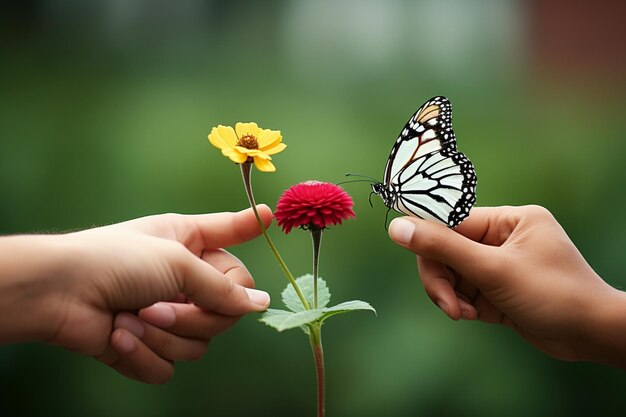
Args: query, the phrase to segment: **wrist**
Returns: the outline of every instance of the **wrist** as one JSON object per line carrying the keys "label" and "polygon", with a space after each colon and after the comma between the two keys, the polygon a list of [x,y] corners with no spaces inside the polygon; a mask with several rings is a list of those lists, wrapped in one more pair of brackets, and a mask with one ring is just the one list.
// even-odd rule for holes
{"label": "wrist", "polygon": [[0,238],[0,307],[0,343],[10,343],[47,340],[51,338],[58,327],[56,323],[61,315],[63,297],[66,293],[68,278],[68,269],[65,265],[62,247],[62,235],[21,235]]}
{"label": "wrist", "polygon": [[606,284],[606,289],[600,296],[596,298],[594,306],[590,315],[589,328],[588,334],[590,339],[588,345],[590,346],[584,359],[593,362],[601,363],[626,369],[626,356],[624,353],[626,346],[626,293],[620,290],[614,288]]}

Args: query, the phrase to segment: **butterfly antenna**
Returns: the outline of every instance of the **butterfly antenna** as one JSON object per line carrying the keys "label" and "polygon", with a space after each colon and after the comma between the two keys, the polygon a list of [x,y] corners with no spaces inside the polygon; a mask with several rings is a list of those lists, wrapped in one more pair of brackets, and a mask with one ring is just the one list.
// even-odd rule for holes
{"label": "butterfly antenna", "polygon": [[352,173],[346,173],[345,176],[348,177],[352,176],[357,177],[363,178],[375,183],[380,182],[372,177],[370,177],[365,175]]}
{"label": "butterfly antenna", "polygon": [[367,179],[358,179],[356,180],[351,180],[343,181],[336,183],[336,185],[340,185],[348,183],[364,182],[371,183],[369,184],[375,183],[371,180]]}

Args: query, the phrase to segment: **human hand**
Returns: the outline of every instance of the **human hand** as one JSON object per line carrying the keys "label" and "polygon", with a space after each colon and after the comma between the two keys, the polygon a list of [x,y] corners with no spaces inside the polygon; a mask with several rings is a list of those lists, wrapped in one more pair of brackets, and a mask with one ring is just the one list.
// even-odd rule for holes
{"label": "human hand", "polygon": [[452,319],[477,319],[489,323],[500,323],[512,328],[533,345],[556,358],[567,360],[588,360],[623,366],[626,360],[622,352],[626,342],[612,336],[620,329],[622,334],[625,320],[616,318],[626,305],[624,294],[608,285],[592,269],[548,210],[537,206],[515,207],[473,208],[469,217],[454,230],[441,225],[410,217],[394,219],[389,228],[390,238],[416,254],[420,278],[429,297]]}
{"label": "human hand", "polygon": [[[192,216],[171,214],[147,217],[109,226],[56,236],[56,247],[63,255],[62,291],[52,291],[59,296],[47,295],[47,332],[41,337],[46,341],[98,359],[128,377],[150,383],[165,383],[173,375],[174,361],[197,359],[205,352],[209,340],[232,325],[245,313],[265,310],[270,303],[267,293],[253,289],[254,283],[247,269],[239,260],[221,248],[239,244],[260,235],[260,229],[251,209],[236,213],[222,213]],[[260,214],[267,227],[271,221],[271,211],[265,206],[259,206]]]}

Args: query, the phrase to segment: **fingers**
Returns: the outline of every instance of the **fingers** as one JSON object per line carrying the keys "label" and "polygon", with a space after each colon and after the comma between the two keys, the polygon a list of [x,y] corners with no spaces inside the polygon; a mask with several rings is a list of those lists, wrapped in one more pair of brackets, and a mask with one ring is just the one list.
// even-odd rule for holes
{"label": "fingers", "polygon": [[173,375],[174,367],[172,363],[162,358],[145,345],[138,337],[126,329],[122,328],[117,328],[112,332],[110,340],[111,346],[119,355],[119,359],[111,365],[116,370],[129,378],[152,384],[162,384],[168,381]]}
{"label": "fingers", "polygon": [[453,288],[454,283],[450,281],[454,279],[450,276],[448,271],[443,264],[428,258],[417,256],[417,261],[419,274],[426,292],[433,302],[453,320],[458,320],[461,316],[461,309]]}
{"label": "fingers", "polygon": [[498,323],[510,326],[516,325],[508,315],[507,308],[520,276],[512,273],[520,263],[520,252],[529,249],[536,251],[538,247],[543,248],[540,236],[551,236],[545,232],[547,227],[558,225],[548,210],[538,206],[518,207],[474,208],[467,219],[453,231],[442,225],[410,217],[394,219],[390,225],[389,234],[394,241],[417,254],[420,277],[429,296],[448,316],[455,320],[459,318],[476,319],[489,323]]}
{"label": "fingers", "polygon": [[114,330],[111,336],[111,346],[117,355],[116,361],[104,360],[115,369],[127,377],[148,383],[158,384],[167,382],[173,374],[173,362],[181,360],[197,360],[203,356],[211,339],[230,327],[238,321],[240,316],[226,316],[206,311],[192,304],[180,303],[167,303],[161,302],[140,311],[138,316],[124,312],[117,314],[114,323]]}
{"label": "fingers", "polygon": [[467,298],[466,294],[459,291],[460,287],[464,286],[465,282],[458,277],[455,273],[444,265],[436,261],[418,256],[417,259],[419,274],[427,294],[436,305],[453,320],[465,319],[471,320],[476,318],[476,309]]}
{"label": "fingers", "polygon": [[493,246],[503,246],[511,237],[517,231],[523,230],[530,225],[545,222],[554,223],[554,218],[548,210],[540,206],[532,205],[514,207],[510,206],[494,207],[485,207],[473,208],[469,217],[453,230],[474,241]]}
{"label": "fingers", "polygon": [[[179,321],[182,325],[173,323],[175,319],[167,318],[167,313],[151,311],[144,315],[148,320],[143,320],[129,313],[121,313],[117,315],[114,324],[114,330],[110,339],[111,346],[118,356],[117,360],[111,366],[119,372],[130,378],[152,384],[161,384],[167,382],[173,374],[174,368],[173,362],[179,360],[196,360],[203,356],[212,337],[232,325],[239,317],[226,317],[212,320],[205,317],[200,321],[195,317],[191,318],[197,321],[196,326],[189,326],[190,321],[183,316]],[[149,319],[167,325],[174,331],[189,335],[189,338],[150,324]],[[200,309],[192,305],[182,304],[188,308]],[[205,328],[201,328],[202,324],[208,324]],[[175,312],[169,314],[175,317]]]}
{"label": "fingers", "polygon": [[462,318],[472,320],[478,317],[478,308],[474,302],[480,290],[491,291],[498,286],[500,265],[504,263],[504,256],[497,247],[481,244],[471,239],[481,240],[480,233],[489,233],[493,217],[489,210],[478,211],[475,221],[467,226],[463,232],[468,234],[471,238],[465,236],[442,225],[415,218],[397,218],[392,221],[389,231],[390,237],[395,241],[418,255],[418,266],[422,282],[429,297],[454,321]]}
{"label": "fingers", "polygon": [[[178,234],[178,239],[188,247],[192,247],[198,241],[202,243],[204,249],[222,248],[232,246],[246,242],[260,235],[261,231],[253,210],[250,208],[239,212],[233,213],[228,212],[208,214],[181,216],[181,221],[186,222],[190,222]],[[271,210],[264,204],[256,206],[265,227],[269,227],[272,219],[272,215]]]}
{"label": "fingers", "polygon": [[245,287],[254,288],[254,280],[245,266],[237,257],[222,249],[212,249],[204,252],[201,257],[204,261],[210,264],[218,271],[222,273],[236,283]]}
{"label": "fingers", "polygon": [[[132,314],[128,313],[119,313],[116,318],[114,324],[114,328],[122,328],[130,332],[139,339],[155,353],[162,358],[170,361],[179,360],[195,360],[200,358],[206,351],[208,343],[213,335],[209,333],[205,333],[202,337],[188,337],[179,335],[152,325]],[[192,336],[201,336],[198,332]]]}
{"label": "fingers", "polygon": [[389,236],[398,244],[423,257],[438,261],[451,267],[462,274],[466,271],[473,271],[480,270],[485,264],[494,260],[497,254],[493,252],[494,248],[490,246],[480,244],[442,225],[412,217],[403,217],[392,220],[389,229]]}
{"label": "fingers", "polygon": [[207,311],[192,304],[180,303],[165,303],[161,302],[144,309],[139,312],[139,318],[145,322],[179,336],[187,338],[206,340],[210,339],[218,335],[236,323],[240,318],[240,316],[229,316]]}
{"label": "fingers", "polygon": [[494,229],[497,218],[501,215],[502,209],[499,207],[475,207],[470,211],[470,215],[459,225],[454,229],[456,232],[474,241],[485,243],[484,239],[489,233],[490,229]]}
{"label": "fingers", "polygon": [[[233,246],[250,240],[260,235],[261,230],[253,210],[250,208],[239,212],[227,212],[193,215],[167,214],[148,216],[113,225],[107,227],[113,229],[132,229],[150,235],[180,242],[198,257],[203,250]],[[266,229],[272,222],[272,213],[268,206],[261,204],[256,206],[261,219]]]}
{"label": "fingers", "polygon": [[[223,314],[236,316],[251,312],[260,312],[266,310],[270,302],[270,297],[266,292],[241,286],[211,265],[189,253],[184,257],[185,261],[177,267],[182,278],[182,292],[197,305],[207,310]],[[241,269],[237,270],[241,273]]]}

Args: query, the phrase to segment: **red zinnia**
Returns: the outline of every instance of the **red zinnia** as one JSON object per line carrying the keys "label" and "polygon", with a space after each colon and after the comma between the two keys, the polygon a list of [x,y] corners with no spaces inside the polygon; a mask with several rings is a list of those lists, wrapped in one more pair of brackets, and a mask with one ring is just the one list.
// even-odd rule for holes
{"label": "red zinnia", "polygon": [[279,199],[274,216],[277,220],[277,224],[282,227],[284,232],[289,233],[295,227],[324,229],[330,225],[341,224],[343,220],[354,217],[352,198],[340,187],[334,184],[315,181],[308,181],[293,186],[286,190]]}

